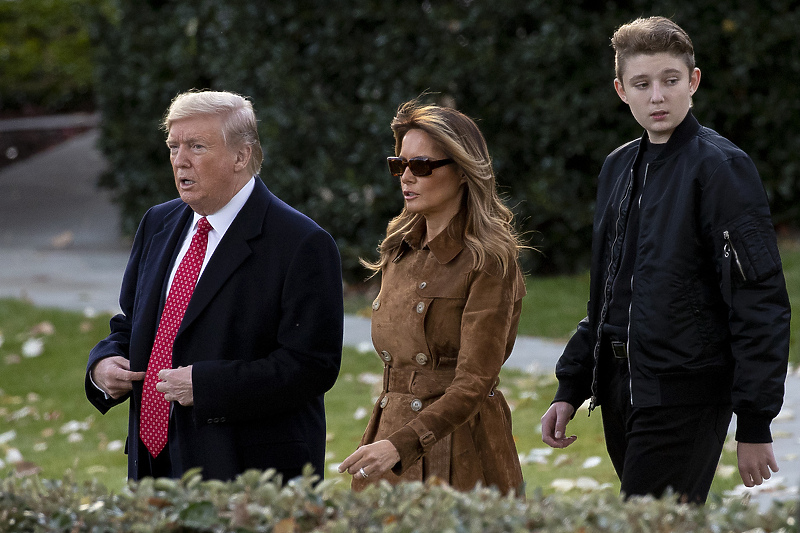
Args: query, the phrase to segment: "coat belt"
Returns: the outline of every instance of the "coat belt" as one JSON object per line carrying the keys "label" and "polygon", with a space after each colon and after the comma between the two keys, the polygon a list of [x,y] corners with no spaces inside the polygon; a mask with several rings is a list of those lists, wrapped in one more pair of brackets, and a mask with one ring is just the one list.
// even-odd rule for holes
{"label": "coat belt", "polygon": [[[416,394],[423,400],[441,396],[450,385],[455,377],[455,369],[427,369],[395,368],[389,365],[384,365],[383,386],[384,392],[393,392],[411,394]],[[418,379],[418,386],[412,392],[412,385]]]}

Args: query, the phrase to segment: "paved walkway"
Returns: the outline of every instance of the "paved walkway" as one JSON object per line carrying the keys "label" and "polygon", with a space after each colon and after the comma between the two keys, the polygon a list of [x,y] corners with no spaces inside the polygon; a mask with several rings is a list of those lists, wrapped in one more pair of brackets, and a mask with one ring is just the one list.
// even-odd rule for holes
{"label": "paved walkway", "polygon": [[[107,165],[95,146],[98,132],[91,131],[75,137],[49,150],[0,171],[0,297],[24,298],[38,305],[83,311],[88,310],[118,312],[117,300],[122,276],[127,260],[130,243],[121,236],[119,214],[107,191],[97,189],[95,183]],[[750,492],[764,506],[774,498],[797,498],[800,470],[800,370],[796,370],[788,378],[784,409],[773,424],[774,446],[781,470],[770,481]],[[519,337],[507,366],[531,371],[551,372],[563,348],[562,343],[528,337]],[[356,347],[370,345],[369,319],[346,316],[344,344]],[[33,127],[16,121],[0,121],[0,130]],[[39,117],[35,126],[39,129],[50,122]],[[70,118],[58,117],[60,127]],[[165,160],[165,177],[169,177],[169,167]],[[74,120],[85,120],[85,116],[78,116]]]}

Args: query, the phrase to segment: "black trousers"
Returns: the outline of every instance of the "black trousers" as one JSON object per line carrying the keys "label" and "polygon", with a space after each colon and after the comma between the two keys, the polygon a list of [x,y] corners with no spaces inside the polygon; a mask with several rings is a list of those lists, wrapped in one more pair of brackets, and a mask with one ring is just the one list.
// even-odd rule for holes
{"label": "black trousers", "polygon": [[690,405],[637,408],[631,407],[629,369],[627,359],[616,357],[610,349],[604,350],[605,372],[601,373],[602,384],[607,391],[601,397],[601,410],[607,449],[621,483],[621,491],[625,496],[650,495],[661,497],[669,487],[679,496],[680,502],[705,503],[717,467],[732,415],[731,405]]}

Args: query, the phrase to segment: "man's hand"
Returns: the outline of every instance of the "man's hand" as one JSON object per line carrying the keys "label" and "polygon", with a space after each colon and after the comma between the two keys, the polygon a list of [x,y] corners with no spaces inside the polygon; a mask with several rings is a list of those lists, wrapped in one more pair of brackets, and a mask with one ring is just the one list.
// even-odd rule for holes
{"label": "man's hand", "polygon": [[542,438],[543,442],[554,448],[565,448],[573,443],[578,437],[574,435],[569,437],[565,437],[566,427],[575,411],[571,404],[567,402],[554,402],[541,419],[542,427]]}
{"label": "man's hand", "polygon": [[776,473],[779,469],[776,460],[774,456],[772,443],[745,443],[739,442],[737,445],[737,452],[739,472],[745,486],[750,487],[757,485],[761,485],[763,481],[771,477],[771,471]]}
{"label": "man's hand", "polygon": [[96,362],[90,371],[90,376],[93,382],[109,396],[114,399],[118,399],[132,390],[132,381],[143,381],[145,377],[146,372],[134,372],[130,371],[130,364],[129,360],[121,356],[111,356],[100,360]]}
{"label": "man's hand", "polygon": [[[400,460],[400,456],[394,445],[389,440],[381,440],[374,443],[360,447],[342,462],[339,467],[339,472],[342,473],[346,471],[355,477],[361,478],[373,476],[378,477],[390,469]],[[363,473],[367,474],[365,477]]]}
{"label": "man's hand", "polygon": [[189,406],[193,405],[192,365],[185,367],[179,367],[176,369],[164,369],[159,372],[158,377],[160,381],[156,383],[156,390],[164,393],[165,400],[170,401],[176,401],[183,406]]}

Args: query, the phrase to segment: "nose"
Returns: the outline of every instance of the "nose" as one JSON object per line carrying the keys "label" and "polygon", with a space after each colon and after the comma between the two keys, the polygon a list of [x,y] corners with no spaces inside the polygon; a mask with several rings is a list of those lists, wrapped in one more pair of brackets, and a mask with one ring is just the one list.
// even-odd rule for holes
{"label": "nose", "polygon": [[416,180],[416,175],[415,177],[408,166],[404,169],[404,171],[400,178],[401,182],[411,182],[415,180]]}
{"label": "nose", "polygon": [[664,100],[663,93],[659,83],[655,82],[652,86],[653,88],[651,96],[651,100],[654,102],[660,102]]}
{"label": "nose", "polygon": [[185,167],[189,166],[189,159],[187,155],[188,148],[180,145],[171,154],[171,159],[173,166],[178,167]]}

